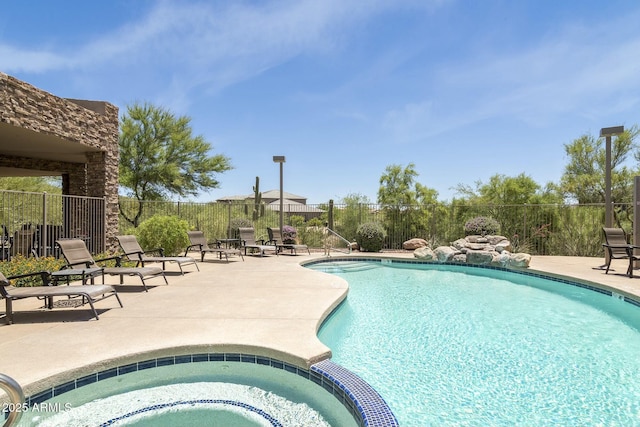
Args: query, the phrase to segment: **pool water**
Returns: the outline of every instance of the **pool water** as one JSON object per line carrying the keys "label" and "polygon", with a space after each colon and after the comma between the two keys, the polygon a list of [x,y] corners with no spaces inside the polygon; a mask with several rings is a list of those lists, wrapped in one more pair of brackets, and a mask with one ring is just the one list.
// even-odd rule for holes
{"label": "pool water", "polygon": [[348,297],[327,320],[319,331],[319,338],[332,349],[333,360],[359,375],[376,389],[388,403],[402,426],[549,426],[640,425],[640,309],[616,298],[579,287],[530,276],[495,270],[457,266],[366,262],[313,263],[310,268],[338,275],[346,279],[350,285]]}
{"label": "pool water", "polygon": [[251,363],[225,361],[221,362],[199,362],[160,366],[124,374],[101,380],[61,394],[44,402],[45,406],[59,410],[48,413],[32,410],[24,414],[19,425],[24,426],[144,426],[255,427],[316,426],[320,427],[339,426],[357,426],[356,422],[344,405],[322,387],[296,374],[284,370]]}

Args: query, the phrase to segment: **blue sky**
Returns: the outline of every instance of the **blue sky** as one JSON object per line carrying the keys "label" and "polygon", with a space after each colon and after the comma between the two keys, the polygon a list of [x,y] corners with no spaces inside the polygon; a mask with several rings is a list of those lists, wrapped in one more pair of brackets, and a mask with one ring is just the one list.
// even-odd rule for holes
{"label": "blue sky", "polygon": [[380,178],[387,165],[415,163],[419,182],[438,191],[440,200],[451,200],[458,184],[473,185],[498,173],[513,177],[523,172],[542,185],[560,179],[567,160],[563,146],[586,133],[597,135],[601,127],[638,124],[640,115],[640,2],[611,0],[552,1],[548,0],[397,0],[155,1],[151,0],[69,1],[4,1],[0,13],[0,71],[61,97],[109,101],[124,111],[133,102],[150,102],[191,118],[193,131],[212,144],[214,152],[230,156],[234,169],[218,176],[222,186],[194,199],[204,202],[228,195],[251,194],[256,175],[261,178],[261,191],[279,188],[279,170],[271,156],[285,154],[284,191],[308,197],[308,203],[321,203],[357,192],[375,202]]}

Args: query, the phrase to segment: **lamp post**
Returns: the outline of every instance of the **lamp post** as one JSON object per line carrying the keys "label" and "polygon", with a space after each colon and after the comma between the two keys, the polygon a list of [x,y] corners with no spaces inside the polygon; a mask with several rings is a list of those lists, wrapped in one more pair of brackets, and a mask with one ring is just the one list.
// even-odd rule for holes
{"label": "lamp post", "polygon": [[613,204],[612,206],[611,183],[611,159],[611,136],[618,135],[624,132],[624,126],[614,126],[616,127],[602,128],[600,131],[600,137],[605,137],[606,143],[605,177],[605,227],[610,228],[613,226]]}
{"label": "lamp post", "polygon": [[284,207],[283,198],[284,198],[283,191],[283,165],[285,161],[285,156],[273,156],[273,161],[280,164],[280,201],[279,224],[280,232],[283,233],[283,205]]}

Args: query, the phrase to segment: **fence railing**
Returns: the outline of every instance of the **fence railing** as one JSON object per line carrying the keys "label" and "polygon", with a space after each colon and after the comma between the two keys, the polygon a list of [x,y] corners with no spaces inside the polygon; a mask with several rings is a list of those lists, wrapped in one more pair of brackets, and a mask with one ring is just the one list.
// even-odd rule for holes
{"label": "fence railing", "polygon": [[[499,233],[511,241],[513,250],[538,255],[602,256],[603,228],[605,211],[604,204],[502,205],[485,205],[453,203],[445,203],[423,206],[394,206],[375,204],[339,204],[330,203],[309,205],[284,205],[284,224],[296,227],[300,241],[312,248],[323,248],[323,228],[326,221],[332,230],[350,241],[355,241],[358,225],[368,222],[380,222],[387,232],[383,248],[388,250],[401,249],[403,242],[415,237],[423,238],[433,246],[447,245],[465,235],[464,223],[474,217],[483,216],[494,218],[500,225]],[[204,231],[207,236],[221,237],[231,237],[231,225],[234,220],[242,219],[251,221],[259,238],[261,233],[266,237],[266,227],[278,227],[279,211],[264,208],[257,218],[252,217],[254,203],[198,203],[176,202],[145,202],[141,221],[159,213],[176,215],[185,220],[193,227]],[[632,204],[614,204],[616,225],[631,233]],[[131,211],[137,210],[138,205],[136,201],[120,199],[121,208]],[[120,233],[130,233],[134,227],[121,217]]]}
{"label": "fence railing", "polygon": [[94,253],[105,252],[105,200],[101,198],[70,196],[55,194],[9,191],[0,191],[0,259],[7,259],[18,254],[26,256],[33,255],[41,256],[58,255],[54,241],[65,238],[81,238],[86,242],[89,249]]}
{"label": "fence railing", "polygon": [[[511,241],[514,252],[525,252],[537,255],[602,256],[602,229],[605,213],[604,204],[544,205],[476,205],[456,203],[445,203],[423,206],[396,206],[373,204],[330,204],[302,205],[284,205],[284,224],[296,227],[299,241],[313,248],[322,249],[325,224],[332,230],[349,241],[355,241],[358,226],[367,222],[379,222],[387,232],[383,248],[389,250],[401,249],[404,241],[417,237],[427,240],[432,247],[449,244],[465,235],[464,223],[475,217],[484,216],[494,218],[500,225],[499,233]],[[106,242],[105,199],[96,198],[10,191],[0,191],[1,258],[5,259],[14,254],[56,255],[54,241],[63,238],[82,238],[93,253],[103,252],[108,247]],[[279,210],[267,206],[257,212],[253,203],[143,202],[142,206],[135,200],[120,198],[119,234],[133,234],[138,224],[156,215],[173,215],[185,220],[191,228],[201,230],[210,238],[231,238],[233,224],[241,220],[253,224],[258,239],[267,237],[267,227],[279,227]],[[631,234],[633,205],[617,203],[614,207],[615,224]]]}

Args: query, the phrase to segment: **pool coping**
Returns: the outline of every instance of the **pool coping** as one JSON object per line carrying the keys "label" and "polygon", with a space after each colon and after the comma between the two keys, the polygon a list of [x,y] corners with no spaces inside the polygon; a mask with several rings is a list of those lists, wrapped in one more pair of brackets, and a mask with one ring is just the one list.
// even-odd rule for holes
{"label": "pool coping", "polygon": [[[212,362],[232,362],[251,363],[282,370],[302,377],[320,386],[336,398],[349,412],[360,427],[394,427],[399,426],[397,419],[382,397],[365,381],[349,370],[327,359],[312,365],[308,370],[278,359],[252,354],[219,352],[221,353],[205,353],[187,354],[149,359],[110,368],[90,374],[44,390],[26,398],[25,404],[29,407],[42,404],[51,398],[60,396],[67,392],[107,379],[130,373],[158,367],[189,363]],[[109,425],[113,419],[100,425]],[[10,414],[5,410],[4,419]]]}

